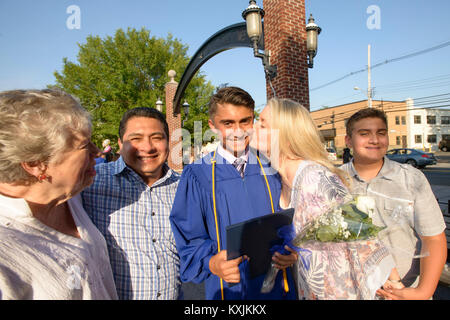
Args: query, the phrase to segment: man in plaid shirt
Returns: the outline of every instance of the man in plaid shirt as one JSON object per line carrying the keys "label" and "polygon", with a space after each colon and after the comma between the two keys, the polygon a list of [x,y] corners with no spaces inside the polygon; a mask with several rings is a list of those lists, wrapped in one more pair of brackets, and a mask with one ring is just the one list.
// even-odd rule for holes
{"label": "man in plaid shirt", "polygon": [[180,299],[179,260],[169,218],[180,175],[170,169],[166,163],[169,152],[169,137],[168,126],[163,114],[155,109],[142,107],[129,110],[124,114],[119,127],[119,144],[121,157],[117,161],[96,165],[97,175],[93,184],[82,193],[83,204],[90,217],[106,239],[117,291],[120,299]]}

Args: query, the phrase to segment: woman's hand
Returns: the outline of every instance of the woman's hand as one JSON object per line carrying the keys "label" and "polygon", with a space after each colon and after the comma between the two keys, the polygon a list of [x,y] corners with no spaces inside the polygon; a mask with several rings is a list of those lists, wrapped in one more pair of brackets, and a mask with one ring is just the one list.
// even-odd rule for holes
{"label": "woman's hand", "polygon": [[275,268],[282,270],[293,266],[293,265],[298,259],[298,253],[292,249],[288,246],[285,246],[285,249],[289,251],[291,253],[288,255],[282,255],[281,253],[277,252],[273,255],[272,260],[275,264],[274,265]]}

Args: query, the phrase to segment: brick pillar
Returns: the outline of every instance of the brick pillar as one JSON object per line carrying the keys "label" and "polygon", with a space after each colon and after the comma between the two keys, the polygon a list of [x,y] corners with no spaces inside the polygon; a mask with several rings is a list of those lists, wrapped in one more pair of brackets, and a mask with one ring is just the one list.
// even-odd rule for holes
{"label": "brick pillar", "polygon": [[166,110],[166,120],[168,123],[170,140],[169,138],[169,149],[170,151],[168,160],[168,164],[170,168],[177,172],[181,172],[183,168],[182,159],[182,150],[181,146],[182,136],[178,133],[181,128],[181,115],[177,114],[175,117],[173,113],[174,108],[173,103],[174,97],[177,89],[178,83],[174,79],[177,73],[173,70],[170,70],[168,73],[170,80],[165,86]]}
{"label": "brick pillar", "polygon": [[[270,53],[270,63],[277,65],[277,76],[271,81],[278,98],[288,98],[299,102],[309,110],[309,88],[307,58],[306,43],[306,27],[305,0],[263,0],[263,8],[265,12],[264,21],[264,33],[265,51]],[[267,82],[266,88],[268,100],[273,97],[272,90],[268,81]]]}

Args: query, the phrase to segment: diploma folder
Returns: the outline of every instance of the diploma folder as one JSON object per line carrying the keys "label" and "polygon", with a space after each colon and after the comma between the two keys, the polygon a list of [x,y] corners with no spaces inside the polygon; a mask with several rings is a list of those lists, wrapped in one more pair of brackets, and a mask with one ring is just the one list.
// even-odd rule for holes
{"label": "diploma folder", "polygon": [[253,278],[267,273],[271,264],[273,255],[270,250],[275,245],[283,245],[283,240],[278,235],[278,229],[291,224],[293,219],[294,209],[289,209],[252,219],[226,227],[227,243],[227,260],[235,259],[246,254],[250,258],[249,265],[250,277]]}

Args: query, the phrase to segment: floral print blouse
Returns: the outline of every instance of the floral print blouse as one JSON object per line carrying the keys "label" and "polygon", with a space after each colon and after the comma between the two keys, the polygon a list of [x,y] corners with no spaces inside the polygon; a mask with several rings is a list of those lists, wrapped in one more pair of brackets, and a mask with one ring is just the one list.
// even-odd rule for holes
{"label": "floral print blouse", "polygon": [[[368,240],[348,242],[320,242],[316,241],[307,243],[302,247],[311,251],[309,267],[304,265],[301,258],[296,265],[299,299],[374,299],[376,290],[384,284],[394,266],[394,262],[388,251],[377,238]],[[295,209],[294,220],[294,226],[297,233],[301,231],[303,226],[319,216],[326,213],[333,208],[351,200],[352,196],[338,176],[323,166],[315,162],[305,160],[300,163],[293,181],[290,206]]]}

